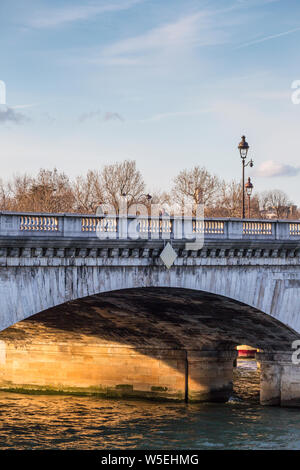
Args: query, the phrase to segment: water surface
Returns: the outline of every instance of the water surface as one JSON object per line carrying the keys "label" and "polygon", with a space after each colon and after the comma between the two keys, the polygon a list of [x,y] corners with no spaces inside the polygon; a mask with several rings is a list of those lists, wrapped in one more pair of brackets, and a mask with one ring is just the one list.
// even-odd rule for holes
{"label": "water surface", "polygon": [[139,401],[112,400],[90,397],[31,395],[0,393],[0,449],[200,449],[300,449],[300,409],[293,409],[274,407],[261,407],[258,402],[259,378],[254,361],[242,360],[235,372],[235,391],[232,400],[226,404],[176,404]]}

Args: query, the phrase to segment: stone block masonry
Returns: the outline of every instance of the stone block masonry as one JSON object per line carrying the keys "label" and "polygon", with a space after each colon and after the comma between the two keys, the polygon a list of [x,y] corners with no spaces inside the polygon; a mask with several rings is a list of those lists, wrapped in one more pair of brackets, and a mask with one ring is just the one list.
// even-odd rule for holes
{"label": "stone block masonry", "polygon": [[226,401],[232,392],[232,377],[233,361],[236,356],[237,351],[215,351],[210,347],[208,351],[198,338],[189,342],[189,347],[179,341],[178,319],[174,318],[168,326],[166,319],[159,315],[157,323],[142,313],[137,314],[126,306],[116,308],[105,299],[96,297],[80,302],[75,302],[43,312],[16,324],[0,333],[0,389],[24,392],[91,394],[108,397],[139,398],[156,400],[187,401],[199,402],[204,401]]}
{"label": "stone block masonry", "polygon": [[292,352],[282,351],[278,351],[273,353],[257,353],[257,358],[259,362],[261,371],[261,404],[271,406],[300,407],[300,364],[293,364],[292,357]]}
{"label": "stone block masonry", "polygon": [[186,401],[198,402],[205,401],[227,401],[232,391],[232,365],[235,352],[226,355],[226,360],[221,353],[191,351],[141,348],[137,349],[116,344],[87,344],[75,342],[59,343],[59,339],[52,342],[42,343],[7,343],[1,340],[0,347],[0,389],[5,390],[22,392],[65,393],[85,395],[97,395],[112,398],[139,398],[157,400]]}
{"label": "stone block masonry", "polygon": [[98,395],[112,398],[121,397],[179,400],[184,402],[186,388],[185,379],[186,355],[184,351],[168,350],[142,349],[136,350],[132,348],[115,344],[92,345],[88,343],[78,342],[61,343],[57,341],[42,343],[26,343],[15,345],[1,342],[0,389],[15,391],[33,391],[51,393],[66,393],[86,395]]}

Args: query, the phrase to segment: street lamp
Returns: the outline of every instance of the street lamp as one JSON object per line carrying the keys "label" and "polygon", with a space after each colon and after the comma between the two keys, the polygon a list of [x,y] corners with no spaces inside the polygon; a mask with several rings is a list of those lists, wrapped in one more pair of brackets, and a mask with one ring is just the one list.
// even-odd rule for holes
{"label": "street lamp", "polygon": [[245,185],[246,192],[248,197],[248,217],[250,220],[250,200],[253,188],[253,185],[251,181],[250,177],[248,177],[248,180],[246,184]]}
{"label": "street lamp", "polygon": [[247,142],[246,141],[246,137],[242,135],[242,139],[238,146],[238,147],[242,161],[242,217],[244,220],[245,216],[245,167],[249,165],[251,166],[249,167],[253,167],[254,164],[252,159],[247,163],[246,164],[247,153],[248,155],[249,146]]}

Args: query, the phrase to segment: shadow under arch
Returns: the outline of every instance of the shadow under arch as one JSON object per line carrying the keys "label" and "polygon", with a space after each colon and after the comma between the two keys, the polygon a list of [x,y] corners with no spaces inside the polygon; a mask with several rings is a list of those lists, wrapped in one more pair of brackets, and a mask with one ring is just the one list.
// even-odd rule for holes
{"label": "shadow under arch", "polygon": [[[109,350],[119,347],[128,348],[139,354],[139,362],[134,364],[142,390],[144,377],[141,371],[148,367],[148,357],[171,369],[181,384],[181,396],[194,397],[201,390],[201,401],[224,401],[231,391],[230,378],[233,357],[229,353],[239,344],[247,344],[265,351],[290,351],[292,342],[300,337],[297,333],[271,316],[235,300],[219,295],[190,289],[163,287],[144,287],[111,291],[82,298],[45,310],[26,319],[5,330],[0,333],[0,341],[21,345],[35,344],[37,337],[39,344],[49,345],[57,343],[67,361],[68,356],[76,355],[76,347],[81,344],[86,345],[92,350],[97,348]],[[128,380],[126,368],[131,367],[128,357],[123,356],[124,364],[120,362],[118,376],[115,380],[115,385],[126,397],[135,389],[125,390]],[[172,374],[161,366],[160,375],[169,374],[171,379],[166,379],[167,386],[158,376],[158,385],[151,386],[151,391],[144,394],[147,398],[155,393],[161,398],[172,382]],[[209,370],[209,366],[219,371],[212,385],[208,384],[207,375],[203,376],[203,370]],[[112,353],[106,353],[106,359],[101,364],[102,369],[110,367],[113,374]],[[92,367],[94,357],[90,351],[86,368]],[[204,384],[209,391],[202,392]],[[120,376],[120,371],[124,373],[124,377]],[[220,378],[224,372],[225,379]],[[196,390],[193,396],[190,391]],[[80,383],[84,382],[78,377]]]}
{"label": "shadow under arch", "polygon": [[[167,287],[143,287],[111,291],[76,299],[40,312],[22,321],[26,326],[35,328],[39,325],[62,332],[103,338],[108,341],[117,339],[121,343],[134,346],[158,345],[187,348],[208,349],[212,346],[220,350],[232,348],[239,344],[247,344],[266,351],[290,350],[292,341],[300,338],[300,334],[271,316],[253,307],[221,295],[191,289]],[[10,333],[8,329],[2,332],[1,336]]]}

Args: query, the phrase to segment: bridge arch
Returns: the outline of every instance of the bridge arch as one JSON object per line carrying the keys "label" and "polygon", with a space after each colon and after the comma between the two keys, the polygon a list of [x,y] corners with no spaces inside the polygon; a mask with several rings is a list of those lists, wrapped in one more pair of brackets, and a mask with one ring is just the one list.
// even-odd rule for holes
{"label": "bridge arch", "polygon": [[81,265],[77,266],[25,267],[21,268],[9,267],[5,270],[0,270],[0,304],[1,310],[0,329],[5,329],[15,323],[42,311],[69,301],[102,293],[127,289],[151,288],[163,288],[186,289],[222,296],[252,307],[282,323],[296,332],[300,332],[300,305],[298,300],[300,295],[300,282],[293,274],[274,272],[274,267],[262,266],[219,265],[205,266],[185,265],[173,267],[169,270],[162,266],[152,265],[138,266],[132,265],[107,265],[95,266]]}
{"label": "bridge arch", "polygon": [[95,335],[108,341],[116,341],[136,348],[144,343],[155,346],[159,337],[160,347],[169,347],[199,350],[231,350],[240,344],[248,344],[258,349],[271,352],[281,350],[290,351],[292,342],[300,338],[299,334],[273,317],[255,308],[228,297],[208,292],[184,288],[158,286],[160,287],[138,287],[114,290],[95,294],[72,300],[33,315],[25,320],[30,324],[35,325],[41,324],[47,327],[79,334]]}
{"label": "bridge arch", "polygon": [[[244,343],[264,350],[265,354],[277,354],[279,344],[281,353],[291,354],[291,343],[300,335],[273,317],[240,302],[226,297],[197,290],[174,287],[161,287],[139,287],[99,293],[69,301],[36,314],[0,333],[0,355],[7,357],[1,374],[5,379],[4,388],[18,389],[18,379],[21,390],[24,386],[24,375],[29,389],[48,390],[61,390],[82,393],[88,392],[113,396],[135,397],[197,401],[226,401],[232,392],[232,373],[233,361],[236,356],[235,346]],[[274,386],[269,393],[270,379],[274,374],[269,365],[262,364],[264,372],[263,403],[274,404]],[[276,391],[275,404],[281,403]]]}

